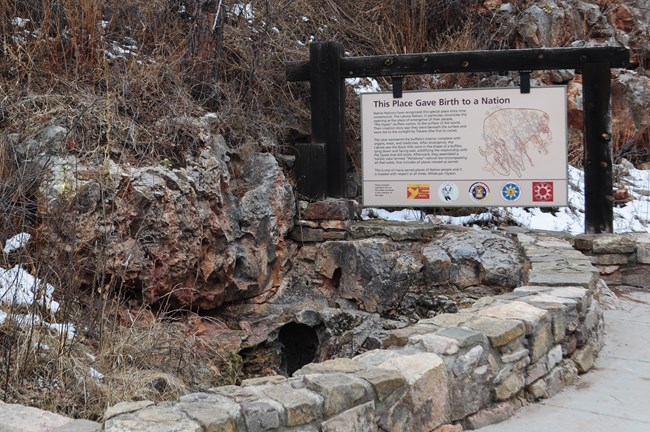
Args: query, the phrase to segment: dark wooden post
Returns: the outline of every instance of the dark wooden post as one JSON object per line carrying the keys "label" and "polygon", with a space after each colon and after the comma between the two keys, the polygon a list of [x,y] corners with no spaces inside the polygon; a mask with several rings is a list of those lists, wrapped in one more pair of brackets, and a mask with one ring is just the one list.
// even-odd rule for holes
{"label": "dark wooden post", "polygon": [[296,161],[295,166],[296,186],[301,198],[306,198],[312,200],[321,200],[327,198],[327,178],[326,155],[325,143],[300,143],[295,145]]}
{"label": "dark wooden post", "polygon": [[613,233],[613,195],[611,133],[610,102],[611,90],[610,63],[586,63],[583,68],[584,146],[585,198],[585,233]]}
{"label": "dark wooden post", "polygon": [[347,159],[345,141],[345,83],[341,71],[341,61],[344,55],[343,44],[336,42],[315,42],[310,45],[310,70],[312,142],[316,144],[325,143],[326,160],[321,162],[327,165],[327,192],[329,196],[339,198],[345,196],[347,179]]}

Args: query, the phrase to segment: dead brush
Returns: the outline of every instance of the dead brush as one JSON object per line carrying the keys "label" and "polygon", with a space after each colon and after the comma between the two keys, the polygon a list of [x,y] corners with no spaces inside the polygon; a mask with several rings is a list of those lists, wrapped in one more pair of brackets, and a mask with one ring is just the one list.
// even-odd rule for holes
{"label": "dead brush", "polygon": [[94,328],[79,322],[77,329],[70,326],[67,333],[60,333],[41,323],[44,319],[37,315],[26,323],[9,318],[0,327],[0,388],[5,402],[21,403],[60,413],[76,418],[101,419],[106,407],[122,401],[150,400],[155,401],[173,400],[191,391],[204,391],[215,386],[237,383],[240,378],[241,360],[233,356],[217,343],[202,339],[192,332],[192,327],[180,322],[164,322],[145,310],[136,313],[131,324],[121,323],[110,315],[114,310],[112,305],[101,319],[105,320],[103,345],[99,347],[92,336]]}

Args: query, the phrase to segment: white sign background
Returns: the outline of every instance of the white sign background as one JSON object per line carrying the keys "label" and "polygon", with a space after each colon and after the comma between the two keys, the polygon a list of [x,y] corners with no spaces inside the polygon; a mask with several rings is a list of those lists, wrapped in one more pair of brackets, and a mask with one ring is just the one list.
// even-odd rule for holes
{"label": "white sign background", "polygon": [[533,87],[529,94],[522,94],[518,88],[502,88],[404,92],[402,98],[396,99],[389,93],[366,93],[361,95],[363,206],[459,207],[476,206],[565,206],[567,202],[567,95],[565,86]]}

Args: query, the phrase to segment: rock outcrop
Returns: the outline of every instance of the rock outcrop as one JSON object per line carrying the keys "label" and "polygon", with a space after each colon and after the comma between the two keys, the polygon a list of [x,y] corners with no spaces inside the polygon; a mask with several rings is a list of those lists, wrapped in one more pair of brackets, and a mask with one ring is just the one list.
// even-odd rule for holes
{"label": "rock outcrop", "polygon": [[276,288],[286,260],[285,237],[293,225],[295,202],[292,189],[272,154],[257,152],[232,152],[221,136],[211,134],[207,117],[191,121],[203,145],[194,156],[187,156],[185,166],[174,167],[165,159],[160,165],[135,167],[126,164],[118,165],[107,159],[103,167],[88,163],[71,154],[64,156],[49,149],[66,136],[58,129],[42,133],[52,138],[41,142],[41,148],[35,149],[35,144],[19,145],[26,160],[44,173],[38,195],[38,212],[53,221],[38,239],[45,254],[58,261],[72,260],[78,267],[77,275],[84,285],[92,285],[103,280],[102,289],[121,289],[139,295],[145,303],[170,305],[190,309],[213,309],[223,304],[259,296]]}
{"label": "rock outcrop", "polygon": [[[631,50],[631,65],[635,70],[612,70],[612,121],[613,145],[618,154],[637,163],[647,162],[650,157],[649,130],[650,120],[650,78],[645,70],[649,60],[650,37],[648,31],[650,13],[645,0],[637,0],[616,4],[604,0],[586,1],[569,1],[565,0],[513,1],[484,1],[485,8],[495,15],[491,21],[498,24],[494,31],[495,39],[500,43],[508,42],[513,48],[540,48],[598,46],[625,46]],[[533,74],[540,84],[567,84],[569,93],[570,152],[580,153],[582,145],[582,80],[579,71],[575,76],[573,71],[551,71],[547,73]]]}

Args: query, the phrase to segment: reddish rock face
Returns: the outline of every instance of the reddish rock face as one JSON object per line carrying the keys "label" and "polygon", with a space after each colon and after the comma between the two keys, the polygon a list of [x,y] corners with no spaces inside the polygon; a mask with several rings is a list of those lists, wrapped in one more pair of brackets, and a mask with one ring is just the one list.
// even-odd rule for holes
{"label": "reddish rock face", "polygon": [[645,76],[630,72],[617,74],[612,82],[612,132],[614,140],[614,149],[619,151],[622,156],[637,163],[646,162],[650,153],[650,144],[648,138],[650,127],[650,81]]}
{"label": "reddish rock face", "polygon": [[616,28],[625,32],[630,32],[634,29],[637,24],[636,22],[640,17],[631,10],[628,6],[624,4],[620,4],[615,7],[610,9],[609,14],[612,25]]}
{"label": "reddish rock face", "polygon": [[[279,285],[279,272],[286,259],[284,238],[293,226],[295,203],[291,187],[271,154],[251,152],[231,163],[223,139],[210,136],[208,146],[198,157],[188,159],[187,166],[173,169],[162,165],[137,168],[117,167],[111,174],[111,181],[105,182],[101,199],[93,198],[90,207],[84,193],[94,181],[74,180],[83,184],[58,208],[46,205],[55,193],[44,185],[41,214],[61,212],[61,218],[52,218],[53,225],[41,231],[41,243],[54,259],[64,261],[74,256],[76,278],[84,285],[95,286],[103,275],[104,286],[99,289],[119,289],[132,292],[146,303],[190,309],[209,310],[230,302],[261,296]],[[241,175],[236,179],[231,177],[231,171]]]}
{"label": "reddish rock face", "polygon": [[[639,167],[642,163],[647,162],[650,156],[650,142],[649,138],[650,126],[650,81],[646,77],[635,72],[623,71],[624,72],[613,71],[611,107],[612,115],[612,146],[615,153],[630,160]],[[574,80],[568,84],[568,108],[569,142],[570,155],[579,157],[582,151],[584,119],[582,99],[582,75],[576,75]]]}
{"label": "reddish rock face", "polygon": [[[503,25],[510,28],[511,46],[519,48],[586,46],[626,46],[630,48],[632,66],[646,66],[649,49],[648,35],[650,12],[643,1],[637,0],[614,5],[606,0],[592,0],[583,2],[534,2],[512,1],[507,4],[512,6],[497,13]],[[612,145],[617,155],[629,159],[638,166],[650,159],[650,81],[642,71],[630,72],[613,70],[612,95]],[[573,79],[565,79],[552,73],[543,82],[568,83],[568,112],[570,161],[579,164],[582,158],[583,134],[582,82],[579,71]],[[488,9],[500,8],[500,2],[486,2],[482,5]]]}
{"label": "reddish rock face", "polygon": [[352,220],[359,217],[360,211],[358,204],[354,201],[349,200],[329,199],[330,200],[319,201],[307,204],[306,207],[299,217],[309,220],[334,220],[339,221]]}

